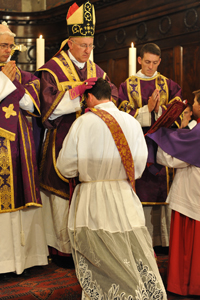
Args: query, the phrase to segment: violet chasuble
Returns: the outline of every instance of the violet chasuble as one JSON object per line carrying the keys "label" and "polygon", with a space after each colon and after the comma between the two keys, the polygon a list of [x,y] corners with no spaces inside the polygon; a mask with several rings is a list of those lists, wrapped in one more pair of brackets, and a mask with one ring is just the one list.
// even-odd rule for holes
{"label": "violet chasuble", "polygon": [[26,92],[31,98],[35,107],[35,111],[39,112],[39,99],[38,97],[40,85],[38,78],[28,73],[17,69],[15,81],[14,79],[13,84],[18,88],[0,102],[0,212],[10,212],[30,206],[42,206],[41,203],[39,187],[39,183],[32,131],[29,123],[25,116],[27,113],[19,107],[19,102]]}

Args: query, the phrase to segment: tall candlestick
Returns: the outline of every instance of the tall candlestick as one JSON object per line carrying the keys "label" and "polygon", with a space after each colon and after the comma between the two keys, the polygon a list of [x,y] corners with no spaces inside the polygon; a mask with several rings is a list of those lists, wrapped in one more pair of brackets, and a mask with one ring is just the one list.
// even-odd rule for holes
{"label": "tall candlestick", "polygon": [[90,60],[93,62],[94,61],[93,54],[93,50],[92,48],[89,59]]}
{"label": "tall candlestick", "polygon": [[136,55],[136,47],[135,49],[134,44],[132,41],[131,46],[129,49],[129,77],[136,74],[136,58],[137,60]]}
{"label": "tall candlestick", "polygon": [[36,69],[40,68],[43,64],[44,66],[45,60],[45,40],[41,34],[36,40]]}

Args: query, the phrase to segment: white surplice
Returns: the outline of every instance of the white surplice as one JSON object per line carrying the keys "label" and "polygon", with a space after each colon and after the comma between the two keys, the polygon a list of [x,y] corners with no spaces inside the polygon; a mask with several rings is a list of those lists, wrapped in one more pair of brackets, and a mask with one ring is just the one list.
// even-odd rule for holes
{"label": "white surplice", "polygon": [[177,169],[173,182],[168,195],[167,200],[171,209],[177,211],[182,214],[186,216],[195,220],[200,221],[200,191],[199,186],[200,172],[200,168],[189,164],[174,157],[173,157],[165,152],[158,146],[157,157],[157,162],[163,165],[169,166]]}
{"label": "white surplice", "polygon": [[[57,167],[64,176],[68,178],[79,175],[80,184],[75,188],[69,212],[68,230],[72,247],[72,252],[75,263],[77,277],[83,289],[83,299],[145,299],[155,299],[167,299],[165,291],[154,256],[151,239],[146,227],[143,209],[140,201],[127,179],[127,176],[118,151],[110,131],[105,123],[97,116],[91,112],[87,112],[75,121],[65,139],[57,160]],[[145,167],[147,158],[147,149],[140,123],[131,116],[118,110],[111,101],[94,106],[98,109],[104,109],[114,116],[125,134],[133,157],[135,169],[135,179],[140,177]]]}

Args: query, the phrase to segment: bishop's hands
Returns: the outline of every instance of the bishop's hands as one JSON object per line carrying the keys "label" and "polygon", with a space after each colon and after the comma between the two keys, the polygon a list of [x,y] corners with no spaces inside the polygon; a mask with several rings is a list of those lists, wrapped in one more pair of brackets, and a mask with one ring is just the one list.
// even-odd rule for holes
{"label": "bishop's hands", "polygon": [[155,89],[154,92],[153,92],[151,97],[149,97],[148,104],[149,113],[150,111],[151,113],[154,109],[155,113],[159,113],[158,112],[160,105],[160,94],[158,89]]}
{"label": "bishop's hands", "polygon": [[95,84],[98,78],[99,77],[93,77],[91,78],[90,78],[84,81],[83,84],[80,85],[73,88],[69,90],[69,94],[71,99],[72,100],[79,96],[82,96],[87,89],[91,89]]}
{"label": "bishop's hands", "polygon": [[6,63],[4,67],[3,66],[1,71],[13,82],[15,78],[16,72],[16,65],[15,61],[8,61],[10,62]]}

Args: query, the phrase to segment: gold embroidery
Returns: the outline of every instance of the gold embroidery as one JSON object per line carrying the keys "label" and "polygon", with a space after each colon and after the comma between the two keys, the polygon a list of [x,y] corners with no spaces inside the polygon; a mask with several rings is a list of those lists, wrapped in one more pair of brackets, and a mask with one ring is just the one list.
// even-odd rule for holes
{"label": "gold embroidery", "polygon": [[140,87],[140,78],[135,76],[132,76],[127,79],[127,90],[129,101],[129,105],[128,105],[131,109],[135,109],[139,107],[139,108],[142,107],[142,97]]}
{"label": "gold embroidery", "polygon": [[[89,60],[87,62],[87,79],[94,77],[96,77],[96,68],[95,63]],[[106,76],[106,73],[103,74]]]}
{"label": "gold embroidery", "polygon": [[69,82],[78,81],[80,81],[80,79],[72,62],[68,56],[64,51],[61,51],[59,57],[54,57],[53,59],[59,66],[65,75],[67,77]]}
{"label": "gold embroidery", "polygon": [[7,107],[2,107],[2,110],[6,113],[5,116],[6,119],[10,118],[12,116],[16,116],[17,115],[16,111],[12,110],[14,109],[14,105],[12,104],[11,104]]}
{"label": "gold embroidery", "polygon": [[13,179],[12,158],[11,154],[10,141],[4,138],[0,138],[0,176],[1,180],[0,191],[0,209],[1,211],[13,209],[14,207],[14,194]]}
{"label": "gold embroidery", "polygon": [[97,109],[90,108],[90,110],[101,118],[106,124],[110,130],[121,157],[123,164],[132,187],[135,192],[135,180],[134,163],[132,155],[128,143],[124,134],[121,128],[115,118],[106,111]]}
{"label": "gold embroidery", "polygon": [[0,137],[3,137],[11,141],[15,141],[15,133],[13,133],[2,128],[0,128]]}
{"label": "gold embroidery", "polygon": [[159,75],[156,77],[155,86],[156,84],[156,89],[158,89],[160,94],[160,105],[168,104],[169,96],[169,92],[167,83],[166,79],[167,78],[161,75]]}

